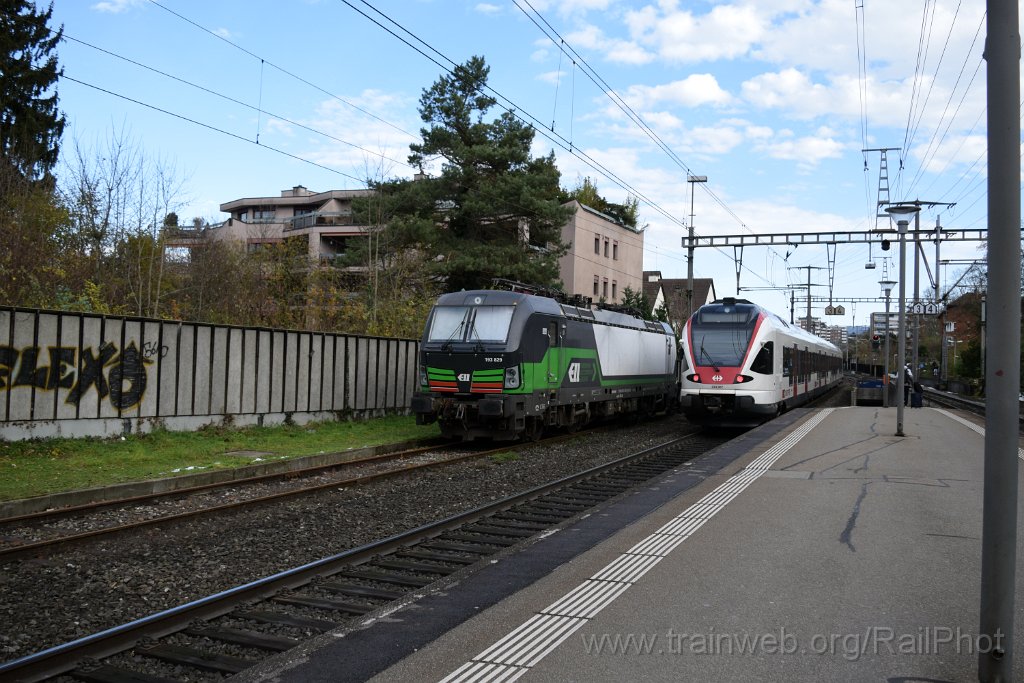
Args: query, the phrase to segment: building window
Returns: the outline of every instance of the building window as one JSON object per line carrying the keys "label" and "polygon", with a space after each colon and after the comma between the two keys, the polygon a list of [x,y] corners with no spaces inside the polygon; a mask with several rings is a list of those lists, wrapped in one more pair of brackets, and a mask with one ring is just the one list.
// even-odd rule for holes
{"label": "building window", "polygon": [[609,240],[605,238],[604,243],[604,256],[607,257],[609,256]]}
{"label": "building window", "polygon": [[599,279],[596,275],[594,278],[593,287],[593,296],[596,297],[599,295]]}
{"label": "building window", "polygon": [[607,299],[608,293],[608,283],[607,279],[604,279],[602,283],[602,292],[601,296],[606,299]]}
{"label": "building window", "polygon": [[613,242],[612,251],[612,256],[613,260],[617,260],[618,258],[618,244],[617,242]]}
{"label": "building window", "polygon": [[253,209],[253,222],[261,222],[271,221],[275,218],[276,212],[274,208],[270,207],[271,208],[257,209]]}
{"label": "building window", "polygon": [[617,282],[613,280],[612,282],[611,291],[612,298],[613,302],[616,298],[617,294]]}
{"label": "building window", "polygon": [[594,253],[596,254],[600,254],[600,236],[595,236],[594,243]]}

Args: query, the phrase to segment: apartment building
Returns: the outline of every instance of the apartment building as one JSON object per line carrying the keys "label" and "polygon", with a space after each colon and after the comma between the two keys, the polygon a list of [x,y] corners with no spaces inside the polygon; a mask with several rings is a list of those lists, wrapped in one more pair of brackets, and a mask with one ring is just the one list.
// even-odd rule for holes
{"label": "apartment building", "polygon": [[253,250],[266,243],[280,242],[289,237],[306,237],[310,256],[325,261],[344,253],[349,239],[365,237],[368,226],[354,224],[352,212],[352,199],[371,195],[371,190],[335,190],[315,192],[299,185],[287,190],[283,190],[279,197],[258,197],[237,199],[220,205],[220,210],[231,215],[223,223],[208,229],[208,236],[217,239],[231,239],[244,241],[249,249]]}
{"label": "apartment building", "polygon": [[621,303],[625,287],[639,292],[642,284],[642,269],[644,236],[642,231],[622,224],[611,217],[573,200],[568,204],[574,207],[574,214],[562,228],[561,239],[570,249],[559,261],[560,277],[566,292],[590,297],[596,302]]}
{"label": "apartment building", "polygon": [[[305,237],[308,241],[308,251],[311,257],[326,262],[343,253],[351,240],[365,237],[368,226],[354,223],[351,200],[370,195],[371,190],[336,190],[316,192],[298,184],[274,197],[254,197],[237,199],[221,204],[220,210],[230,215],[224,222],[199,232],[182,228],[175,231],[171,246],[189,248],[206,239],[232,239],[244,242],[251,251],[264,244],[280,242],[289,237]],[[574,209],[573,215],[562,229],[561,240],[569,245],[569,252],[559,260],[560,277],[567,293],[592,297],[595,302],[621,303],[626,286],[638,292],[642,287],[643,233],[574,200],[569,203]]]}

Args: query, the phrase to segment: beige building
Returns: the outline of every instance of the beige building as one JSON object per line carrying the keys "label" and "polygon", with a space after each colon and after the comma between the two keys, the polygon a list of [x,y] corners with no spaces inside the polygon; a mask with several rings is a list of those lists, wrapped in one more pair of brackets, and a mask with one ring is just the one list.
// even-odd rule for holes
{"label": "beige building", "polygon": [[[188,248],[206,239],[230,239],[243,241],[249,250],[258,249],[262,244],[280,242],[289,237],[300,236],[307,238],[309,255],[325,262],[345,252],[348,240],[365,237],[368,226],[354,224],[351,205],[354,198],[370,196],[371,190],[338,190],[314,192],[300,185],[281,192],[280,197],[258,197],[238,199],[221,204],[220,209],[230,215],[224,222],[201,231],[177,227],[168,246]],[[642,270],[644,236],[642,231],[625,226],[614,219],[572,200],[574,214],[562,229],[561,239],[570,249],[559,261],[560,278],[567,293],[591,297],[596,302],[621,303],[626,286],[640,292],[643,283]]]}
{"label": "beige building", "polygon": [[642,285],[642,277],[644,236],[642,231],[628,227],[603,214],[572,200],[576,212],[562,229],[562,241],[569,245],[569,250],[560,260],[560,276],[566,292],[591,297],[595,303],[602,300],[608,303],[621,303],[626,286],[639,293]]}
{"label": "beige building", "polygon": [[351,205],[353,198],[370,196],[371,190],[334,190],[323,192],[313,192],[300,185],[281,192],[280,197],[262,197],[238,199],[220,205],[220,210],[231,215],[223,224],[209,228],[207,236],[217,239],[232,239],[244,241],[249,249],[256,249],[262,243],[279,242],[290,237],[304,237],[308,239],[308,251],[311,257],[327,260],[344,253],[348,239],[366,236],[367,226],[354,224]]}

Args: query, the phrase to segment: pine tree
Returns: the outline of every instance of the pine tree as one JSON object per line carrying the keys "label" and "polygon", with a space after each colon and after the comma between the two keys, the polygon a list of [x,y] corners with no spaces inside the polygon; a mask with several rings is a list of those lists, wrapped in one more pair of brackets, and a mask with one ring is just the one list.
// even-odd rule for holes
{"label": "pine tree", "polygon": [[486,121],[487,112],[497,104],[487,91],[488,68],[481,57],[474,57],[442,77],[421,95],[420,117],[429,127],[421,129],[422,143],[411,145],[410,163],[421,168],[437,157],[443,161],[439,177],[375,183],[388,232],[380,242],[393,249],[413,249],[424,256],[424,268],[440,281],[447,291],[488,287],[496,276],[548,287],[558,282],[558,259],[566,250],[560,239],[561,226],[569,219],[571,209],[561,205],[558,173],[553,153],[537,159],[530,155],[535,130],[507,110],[493,121]]}
{"label": "pine tree", "polygon": [[59,143],[66,121],[58,109],[57,79],[64,73],[59,69],[55,48],[62,38],[63,27],[53,32],[48,27],[53,7],[52,2],[45,11],[39,13],[34,3],[28,0],[0,0],[0,152],[3,164],[26,180],[52,182],[50,172],[57,162],[59,154]]}

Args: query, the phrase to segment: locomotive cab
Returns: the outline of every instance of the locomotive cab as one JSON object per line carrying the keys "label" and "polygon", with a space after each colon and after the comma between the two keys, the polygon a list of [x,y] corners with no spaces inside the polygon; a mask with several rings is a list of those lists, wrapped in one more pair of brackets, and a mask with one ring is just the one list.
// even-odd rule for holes
{"label": "locomotive cab", "polygon": [[[419,425],[440,421],[442,434],[446,436],[513,438],[524,427],[522,415],[516,422],[516,404],[510,404],[510,396],[522,392],[525,383],[522,349],[524,330],[529,329],[527,318],[536,313],[523,295],[511,292],[481,290],[442,295],[429,315],[421,343],[418,392],[413,396],[412,409]],[[557,337],[557,324],[550,333]]]}

